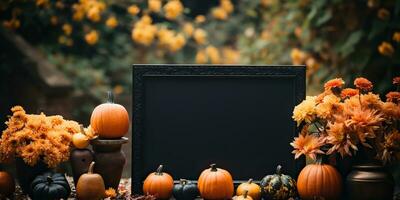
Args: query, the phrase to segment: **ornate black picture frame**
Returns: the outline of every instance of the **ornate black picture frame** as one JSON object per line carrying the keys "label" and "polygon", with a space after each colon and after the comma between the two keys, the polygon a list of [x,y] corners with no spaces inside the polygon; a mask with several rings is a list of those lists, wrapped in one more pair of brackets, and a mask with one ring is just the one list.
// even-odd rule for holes
{"label": "ornate black picture frame", "polygon": [[[290,143],[294,136],[298,134],[298,129],[291,118],[293,107],[302,101],[305,97],[305,66],[290,66],[216,65],[134,64],[133,69],[133,93],[132,184],[132,192],[142,194],[142,184],[147,175],[155,170],[158,164],[164,164],[166,169],[177,181],[181,178],[187,178],[195,181],[201,171],[199,167],[206,169],[211,162],[219,162],[221,168],[232,169],[235,183],[243,182],[248,178],[259,180],[265,175],[274,173],[274,165],[283,164],[286,172],[295,177],[305,164],[304,160],[294,160]],[[231,152],[237,152],[234,157]]]}

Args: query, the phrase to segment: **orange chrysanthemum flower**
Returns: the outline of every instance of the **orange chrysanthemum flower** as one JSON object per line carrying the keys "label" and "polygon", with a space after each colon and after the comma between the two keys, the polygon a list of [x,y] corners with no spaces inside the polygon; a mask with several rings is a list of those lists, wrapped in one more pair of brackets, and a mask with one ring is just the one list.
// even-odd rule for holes
{"label": "orange chrysanthemum flower", "polygon": [[326,90],[317,96],[316,97],[315,102],[319,104],[320,103],[322,103],[324,98],[325,98],[325,96],[332,94],[332,91],[330,90]]}
{"label": "orange chrysanthemum flower", "polygon": [[400,103],[400,92],[390,92],[386,94],[387,102],[392,102],[398,104],[396,103]]}
{"label": "orange chrysanthemum flower", "polygon": [[60,163],[68,160],[70,151],[69,150],[72,134],[79,132],[79,126],[77,122],[65,120],[60,116],[47,116],[43,113],[38,115],[26,114],[24,110],[21,106],[12,107],[13,114],[7,122],[7,129],[3,131],[0,141],[0,163],[9,160],[14,157],[19,157],[23,159],[26,164],[33,166],[40,160],[47,164],[50,168],[55,167]]}
{"label": "orange chrysanthemum flower", "polygon": [[376,138],[378,133],[375,131],[380,128],[381,124],[384,120],[383,115],[376,110],[364,109],[359,108],[361,109],[356,109],[351,111],[349,115],[350,119],[346,120],[345,123],[346,126],[351,128],[354,133],[356,133],[357,138],[359,143],[366,147],[372,148],[372,146],[367,142],[367,138],[368,139]]}
{"label": "orange chrysanthemum flower", "polygon": [[306,155],[313,159],[314,160],[316,160],[317,154],[324,154],[324,152],[320,149],[323,144],[323,141],[319,138],[318,137],[307,134],[308,135],[299,135],[299,137],[296,137],[292,143],[289,144],[294,147],[294,149],[292,153],[295,154],[295,159],[299,158],[302,155]]}
{"label": "orange chrysanthemum flower", "polygon": [[378,127],[382,121],[384,121],[382,114],[381,114],[376,110],[358,108],[353,110],[348,111],[348,115],[351,117],[346,122],[346,126],[356,126],[355,130],[369,126]]}
{"label": "orange chrysanthemum flower", "polygon": [[390,11],[388,11],[388,10],[384,8],[380,8],[377,13],[377,17],[382,20],[387,20],[389,19],[391,14],[390,15]]}
{"label": "orange chrysanthemum flower", "polygon": [[393,78],[393,84],[396,85],[400,85],[400,76]]}
{"label": "orange chrysanthemum flower", "polygon": [[316,100],[315,102],[316,97],[312,96],[307,96],[305,100],[294,108],[292,118],[296,121],[298,126],[304,121],[307,123],[309,123],[313,121],[315,119],[316,115]]}
{"label": "orange chrysanthemum flower", "polygon": [[385,42],[382,42],[378,47],[378,49],[379,53],[385,56],[391,57],[393,55],[395,50],[394,49],[393,45],[391,43],[387,42],[383,41]]}
{"label": "orange chrysanthemum flower", "polygon": [[361,77],[356,79],[355,78],[354,84],[357,88],[363,91],[371,91],[373,87],[373,86],[372,82],[365,78]]}
{"label": "orange chrysanthemum flower", "polygon": [[[342,89],[344,82],[340,79],[334,79],[327,82],[324,86],[325,90],[317,96],[309,97],[300,104],[295,107],[293,114],[293,119],[299,123],[304,123],[305,125],[299,135],[291,144],[294,148],[295,159],[302,155],[308,155],[314,159],[319,154],[326,154],[328,155],[338,153],[343,157],[354,155],[359,148],[367,148],[376,152],[376,157],[385,163],[395,159],[400,159],[400,133],[397,126],[397,121],[400,120],[400,91],[390,92],[386,95],[387,102],[383,102],[378,94],[372,93],[373,84],[367,79],[361,77],[354,80],[355,89],[349,88]],[[393,83],[400,89],[400,77],[393,78]],[[313,127],[314,122],[319,127]],[[318,134],[319,136],[314,136],[311,134]]]}
{"label": "orange chrysanthemum flower", "polygon": [[396,159],[396,155],[400,150],[400,132],[397,130],[395,130],[393,131],[387,135],[385,137],[384,144],[383,142],[382,148],[378,155],[379,158],[385,163],[392,161],[395,157]]}
{"label": "orange chrysanthemum flower", "polygon": [[400,119],[400,105],[396,104],[392,102],[385,102],[384,104],[383,102],[381,109],[382,107],[382,112],[384,113],[387,118],[394,119]]}
{"label": "orange chrysanthemum flower", "polygon": [[105,196],[108,198],[115,198],[117,195],[117,193],[115,189],[110,187],[111,188],[108,188],[105,192]]}
{"label": "orange chrysanthemum flower", "polygon": [[330,80],[325,83],[324,85],[325,91],[330,90],[333,88],[342,88],[345,83],[342,78],[337,78]]}
{"label": "orange chrysanthemum flower", "polygon": [[347,130],[345,124],[343,123],[329,123],[327,133],[328,135],[326,139],[327,143],[332,145],[332,147],[328,150],[327,154],[331,154],[337,152],[343,157],[346,155],[352,156],[352,150],[357,151],[358,149],[356,145],[356,139],[355,134],[352,133]]}
{"label": "orange chrysanthemum flower", "polygon": [[362,106],[368,108],[368,109],[372,109],[379,110],[381,106],[382,102],[383,103],[380,98],[379,95],[374,94],[370,92],[368,94],[364,94],[359,98],[361,98]]}
{"label": "orange chrysanthemum flower", "polygon": [[346,88],[342,90],[341,93],[341,98],[344,99],[349,98],[355,96],[359,94],[359,90],[351,88]]}
{"label": "orange chrysanthemum flower", "polygon": [[341,99],[335,95],[331,94],[326,96],[325,96],[321,103],[319,103],[316,107],[316,113],[318,117],[322,119],[326,119],[330,118],[333,114],[340,112],[342,112],[343,108],[343,106],[340,102]]}

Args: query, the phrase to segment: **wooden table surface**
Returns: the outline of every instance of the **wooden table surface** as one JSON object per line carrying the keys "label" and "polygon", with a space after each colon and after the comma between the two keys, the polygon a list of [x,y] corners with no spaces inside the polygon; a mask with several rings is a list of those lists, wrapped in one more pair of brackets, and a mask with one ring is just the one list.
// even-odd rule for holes
{"label": "wooden table surface", "polygon": [[[131,180],[130,178],[126,179],[124,177],[121,181],[120,186],[120,191],[124,192],[127,198],[122,197],[116,198],[119,199],[133,199],[129,197],[131,193]],[[15,194],[13,199],[16,200],[29,200],[30,198],[26,195],[22,194],[22,192],[19,186],[17,186]],[[67,179],[70,184],[72,192],[71,193],[71,197],[67,200],[72,200],[76,199],[75,196],[75,188],[73,184],[72,177],[67,177]],[[395,194],[393,200],[400,200],[400,187],[396,187],[395,190]],[[203,199],[199,198],[195,200],[201,200]]]}

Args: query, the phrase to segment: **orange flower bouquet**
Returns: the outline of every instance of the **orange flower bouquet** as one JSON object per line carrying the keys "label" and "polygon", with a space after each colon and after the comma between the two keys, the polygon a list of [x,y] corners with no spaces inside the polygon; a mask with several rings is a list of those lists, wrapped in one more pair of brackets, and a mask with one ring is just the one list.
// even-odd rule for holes
{"label": "orange flower bouquet", "polygon": [[303,155],[308,156],[315,160],[318,155],[332,155],[338,153],[343,157],[355,155],[362,148],[366,148],[374,151],[376,158],[383,161],[384,163],[396,159],[400,159],[400,94],[399,90],[400,86],[400,76],[393,79],[393,84],[397,86],[397,91],[389,92],[386,96],[386,102],[382,101],[378,95],[372,92],[373,84],[368,80],[364,78],[358,78],[354,80],[355,89],[351,88],[343,88],[345,84],[343,80],[339,78],[328,81],[324,86],[324,92],[317,96],[309,96],[301,103],[294,108],[292,117],[296,121],[298,126],[304,125],[299,135],[291,144],[293,146],[296,159]]}
{"label": "orange flower bouquet", "polygon": [[7,124],[7,129],[3,131],[0,141],[0,162],[6,162],[15,157],[21,157],[27,165],[34,166],[41,159],[48,167],[52,168],[69,159],[71,139],[73,134],[80,132],[80,126],[76,121],[64,120],[62,116],[57,115],[53,116],[47,116],[42,113],[38,115],[30,114],[26,114],[25,110],[20,106],[16,106],[11,109],[13,113],[6,124]]}

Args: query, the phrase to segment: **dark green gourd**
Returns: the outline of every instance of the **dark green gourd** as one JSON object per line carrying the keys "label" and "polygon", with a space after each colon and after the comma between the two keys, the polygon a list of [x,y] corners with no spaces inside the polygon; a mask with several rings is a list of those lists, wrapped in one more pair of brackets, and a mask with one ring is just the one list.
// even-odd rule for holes
{"label": "dark green gourd", "polygon": [[37,176],[34,180],[31,185],[32,193],[32,199],[37,200],[46,200],[67,199],[71,191],[69,184],[66,179],[64,175],[64,174],[49,172],[45,172],[44,174],[40,175]]}
{"label": "dark green gourd", "polygon": [[192,200],[196,198],[199,194],[199,192],[196,184],[184,179],[180,179],[180,181],[179,183],[174,185],[173,191],[173,195],[175,199],[180,200]]}
{"label": "dark green gourd", "polygon": [[282,168],[279,164],[277,167],[276,174],[272,175],[268,175],[262,179],[261,183],[262,193],[264,199],[279,200],[284,200],[288,199],[292,197],[294,198],[297,196],[296,181],[289,176],[281,173],[281,168]]}

